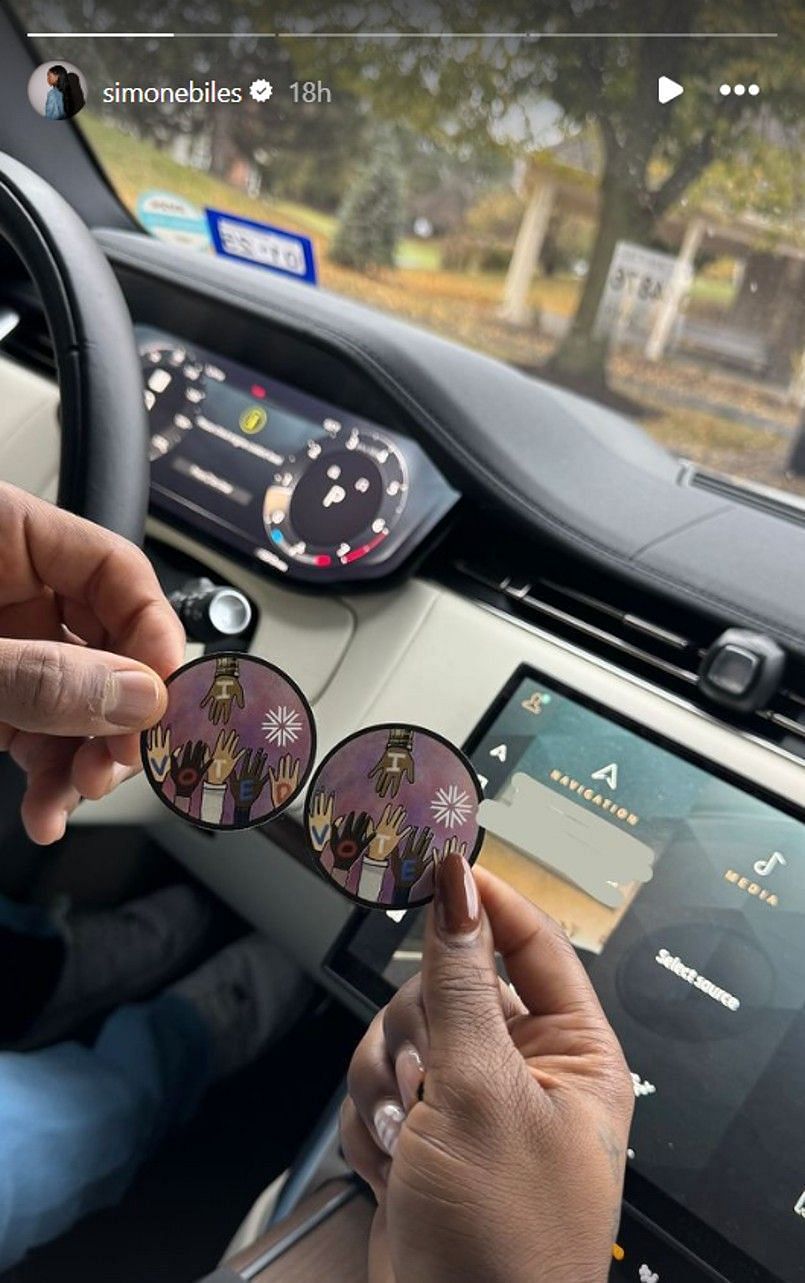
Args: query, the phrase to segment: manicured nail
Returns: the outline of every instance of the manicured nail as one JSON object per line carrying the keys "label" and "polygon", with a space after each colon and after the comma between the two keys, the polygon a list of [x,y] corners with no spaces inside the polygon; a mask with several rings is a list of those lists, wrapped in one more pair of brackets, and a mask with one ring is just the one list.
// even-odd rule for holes
{"label": "manicured nail", "polygon": [[373,1121],[376,1135],[381,1147],[392,1157],[399,1138],[402,1125],[405,1119],[405,1112],[399,1103],[392,1101],[385,1101],[375,1109]]}
{"label": "manicured nail", "polygon": [[404,1043],[400,1049],[395,1060],[395,1071],[404,1111],[408,1112],[415,1102],[419,1099],[425,1072],[422,1060],[415,1046],[410,1043]]}
{"label": "manicured nail", "polygon": [[470,867],[465,857],[457,852],[451,851],[441,859],[437,867],[435,893],[435,910],[437,927],[443,937],[471,937],[478,931],[480,924],[480,907],[477,889]]}
{"label": "manicured nail", "polygon": [[104,719],[115,725],[135,729],[147,726],[158,713],[160,705],[160,693],[156,678],[146,672],[131,670],[110,673],[107,681],[102,712]]}

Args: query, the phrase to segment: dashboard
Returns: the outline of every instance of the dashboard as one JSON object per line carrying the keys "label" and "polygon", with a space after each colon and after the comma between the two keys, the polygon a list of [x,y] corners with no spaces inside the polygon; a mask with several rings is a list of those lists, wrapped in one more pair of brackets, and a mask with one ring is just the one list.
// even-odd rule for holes
{"label": "dashboard", "polygon": [[[322,753],[355,728],[400,719],[429,726],[468,749],[485,781],[485,805],[511,809],[517,788],[531,794],[530,829],[551,837],[536,848],[488,816],[483,861],[546,905],[567,927],[627,1051],[635,1079],[636,1113],[627,1177],[622,1259],[613,1261],[613,1281],[805,1283],[805,1121],[798,1079],[805,1056],[803,1017],[803,767],[755,725],[755,735],[696,706],[695,687],[672,691],[673,648],[653,681],[629,654],[647,635],[628,631],[640,614],[683,635],[693,615],[706,640],[729,623],[764,625],[801,654],[801,597],[779,574],[802,563],[788,522],[679,484],[677,466],[635,430],[608,412],[345,300],[174,250],[128,232],[99,232],[137,323],[151,436],[152,537],[249,595],[259,614],[251,648],[289,671],[312,696]],[[137,783],[79,814],[78,822],[142,823],[190,871],[364,1018],[419,962],[422,929],[415,910],[400,921],[352,910],[312,872],[291,815],[262,831],[213,837],[164,821],[148,788],[138,800]],[[610,598],[610,573],[624,569],[624,644],[609,666],[595,653],[598,619],[571,644],[562,630],[567,601],[527,625],[518,585],[563,577],[558,554],[579,568],[578,592]],[[493,603],[438,572],[441,564],[477,555],[463,540],[468,532],[506,557],[512,607]],[[614,862],[591,887],[579,853],[594,839]],[[416,565],[443,521],[450,531],[420,575],[391,575]],[[292,590],[337,585],[328,595]],[[394,592],[353,592],[390,583]]]}
{"label": "dashboard", "polygon": [[[805,826],[795,801],[801,794],[801,768],[791,766],[783,798],[774,792],[781,770],[759,746],[749,753],[734,732],[675,718],[661,697],[636,702],[621,678],[603,677],[582,657],[567,670],[552,641],[534,641],[507,620],[492,619],[476,606],[415,579],[364,612],[356,596],[319,604],[354,612],[355,631],[323,684],[315,709],[324,749],[361,724],[402,716],[435,727],[467,747],[484,784],[486,841],[479,859],[555,916],[575,944],[627,1054],[636,1094],[620,1260],[613,1261],[612,1280],[727,1280],[731,1283],[804,1283],[805,1121],[796,1068],[805,1060],[805,969],[800,942],[805,928]],[[137,326],[151,431],[152,500],[155,514],[186,535],[179,544],[199,556],[212,548],[220,571],[231,554],[274,581],[347,585],[378,579],[406,563],[460,498],[412,435],[317,395],[249,366],[150,326]],[[348,917],[328,899],[329,942],[314,930],[310,947],[333,990],[365,1014],[420,966],[422,917],[412,910],[400,921],[358,910]],[[303,867],[293,897],[278,898],[275,863],[249,844],[273,841],[270,831],[211,853],[188,832],[172,836],[173,852],[254,922],[298,952],[304,931],[295,904],[306,905],[305,920],[324,923],[325,897]],[[275,622],[267,654],[295,672],[311,637],[279,637]],[[453,643],[458,634],[471,642],[457,655]]]}
{"label": "dashboard", "polygon": [[178,518],[200,533],[291,580],[320,584],[356,582],[392,574],[411,556],[460,498],[413,439],[328,403],[202,347],[146,326],[136,327],[150,427],[151,496],[153,509]]}

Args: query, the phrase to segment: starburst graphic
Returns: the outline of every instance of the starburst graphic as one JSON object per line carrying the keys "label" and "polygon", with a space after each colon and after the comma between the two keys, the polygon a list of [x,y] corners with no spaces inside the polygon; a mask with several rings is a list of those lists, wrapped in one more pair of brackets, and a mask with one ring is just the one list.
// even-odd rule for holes
{"label": "starburst graphic", "polygon": [[295,743],[302,731],[302,719],[297,711],[287,705],[280,705],[267,712],[262,727],[266,734],[267,741],[282,748]]}
{"label": "starburst graphic", "polygon": [[454,827],[463,825],[469,817],[472,811],[472,805],[469,793],[454,783],[445,788],[438,788],[433,799],[430,804],[435,823],[443,824],[447,827]]}

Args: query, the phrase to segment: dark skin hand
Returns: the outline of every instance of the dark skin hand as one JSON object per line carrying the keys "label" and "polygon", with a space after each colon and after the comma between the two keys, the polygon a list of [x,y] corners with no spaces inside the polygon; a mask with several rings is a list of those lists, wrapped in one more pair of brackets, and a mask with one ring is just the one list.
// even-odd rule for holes
{"label": "dark skin hand", "polygon": [[237,808],[248,812],[261,795],[269,778],[268,758],[263,750],[253,750],[249,749],[245,753],[239,768],[229,776],[228,784]]}
{"label": "dark skin hand", "polygon": [[207,715],[215,727],[230,720],[232,709],[232,703],[238,704],[239,709],[244,707],[244,693],[239,678],[224,668],[213,677],[211,686],[198,708],[207,708]]}
{"label": "dark skin hand", "polygon": [[365,853],[374,832],[374,822],[367,812],[349,812],[347,816],[336,820],[333,825],[330,843],[334,859],[334,867],[340,869],[348,869],[359,856]]}
{"label": "dark skin hand", "polygon": [[382,798],[395,798],[399,791],[403,778],[413,784],[415,777],[415,765],[411,750],[401,742],[397,744],[392,736],[381,758],[369,772],[368,778],[374,780],[377,794]]}
{"label": "dark skin hand", "polygon": [[[459,852],[450,852],[438,866],[436,896],[427,925],[422,974],[407,984],[375,1019],[354,1055],[349,1074],[349,1095],[342,1110],[342,1142],[347,1159],[372,1188],[378,1201],[370,1242],[369,1283],[605,1283],[611,1264],[611,1246],[618,1226],[628,1133],[634,1102],[633,1085],[618,1044],[578,958],[560,929],[533,905],[483,869],[472,872]],[[501,953],[516,994],[501,982],[495,969],[495,948]]]}
{"label": "dark skin hand", "polygon": [[430,828],[425,827],[419,830],[412,828],[401,843],[393,851],[391,857],[391,865],[396,887],[408,888],[416,882],[422,874],[429,856],[435,833]]}
{"label": "dark skin hand", "polygon": [[184,632],[144,553],[124,539],[11,486],[0,484],[0,751],[7,751],[28,777],[21,815],[28,835],[37,844],[58,841],[81,798],[101,798],[140,767],[139,731],[156,725],[168,705],[164,678],[184,661]]}
{"label": "dark skin hand", "polygon": [[202,741],[187,743],[172,755],[170,772],[177,797],[190,797],[205,777],[213,757],[212,750]]}

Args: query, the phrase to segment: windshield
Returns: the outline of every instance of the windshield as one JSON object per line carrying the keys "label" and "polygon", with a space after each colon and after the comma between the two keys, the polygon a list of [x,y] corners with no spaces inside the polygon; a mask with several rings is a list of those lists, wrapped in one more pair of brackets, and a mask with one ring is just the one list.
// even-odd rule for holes
{"label": "windshield", "polygon": [[137,5],[138,34],[113,36],[136,20],[118,4],[80,0],[19,0],[16,11],[42,59],[75,64],[86,83],[86,106],[75,118],[123,201],[151,234],[255,262],[255,269],[297,270],[310,282],[415,322],[627,413],[677,455],[713,471],[805,496],[805,252],[801,98],[804,16],[798,3],[585,1],[557,4],[288,5],[210,0]]}

